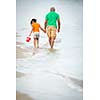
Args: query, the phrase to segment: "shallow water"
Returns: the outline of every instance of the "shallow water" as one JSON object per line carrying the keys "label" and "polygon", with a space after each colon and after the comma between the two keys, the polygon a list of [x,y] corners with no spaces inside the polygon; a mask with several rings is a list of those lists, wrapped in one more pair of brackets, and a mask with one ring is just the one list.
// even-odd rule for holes
{"label": "shallow water", "polygon": [[[17,67],[16,66],[16,71],[24,74],[23,77],[18,77],[16,83],[17,81],[16,87],[17,91],[21,92],[28,95],[36,100],[82,100],[83,79],[82,78],[83,72],[82,68],[83,66],[82,49],[83,51],[82,44],[82,36],[83,32],[82,27],[82,0],[43,0],[41,3],[41,0],[17,0],[17,29],[16,29],[18,36],[15,40],[19,43],[16,46],[23,49],[28,51],[26,52],[23,51],[25,57],[22,58],[20,57],[16,59],[16,63]],[[35,50],[33,47],[32,41],[28,44],[25,40],[26,36],[28,35],[30,30],[30,26],[29,22],[31,18],[37,18],[39,23],[43,26],[45,15],[49,10],[49,9],[52,5],[56,6],[57,10],[58,11],[61,17],[61,31],[58,35],[56,40],[55,41],[55,45],[53,50],[49,49],[50,48],[48,42],[47,35],[42,32],[41,31],[40,44],[40,48]],[[21,53],[20,51],[19,54]]]}

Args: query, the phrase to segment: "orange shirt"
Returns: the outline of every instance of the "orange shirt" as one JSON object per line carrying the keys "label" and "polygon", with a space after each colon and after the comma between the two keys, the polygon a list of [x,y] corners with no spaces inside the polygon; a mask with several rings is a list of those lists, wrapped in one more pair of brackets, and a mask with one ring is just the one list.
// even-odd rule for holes
{"label": "orange shirt", "polygon": [[38,23],[34,23],[32,24],[33,32],[41,32],[39,31],[40,25],[39,23]]}

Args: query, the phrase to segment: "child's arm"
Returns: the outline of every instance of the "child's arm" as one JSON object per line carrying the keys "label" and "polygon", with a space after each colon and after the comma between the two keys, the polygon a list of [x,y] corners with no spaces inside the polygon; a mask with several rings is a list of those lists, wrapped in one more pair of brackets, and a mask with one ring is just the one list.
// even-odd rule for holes
{"label": "child's arm", "polygon": [[31,36],[32,32],[32,29],[29,35],[30,36]]}
{"label": "child's arm", "polygon": [[45,31],[40,25],[40,29],[45,33],[46,33],[46,29]]}

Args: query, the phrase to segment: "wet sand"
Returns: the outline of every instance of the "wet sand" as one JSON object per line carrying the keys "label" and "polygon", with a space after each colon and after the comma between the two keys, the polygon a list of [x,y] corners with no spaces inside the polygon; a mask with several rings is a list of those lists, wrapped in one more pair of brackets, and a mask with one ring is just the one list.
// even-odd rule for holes
{"label": "wet sand", "polygon": [[19,47],[16,47],[16,58],[25,58],[26,57],[24,53],[26,52],[26,50]]}
{"label": "wet sand", "polygon": [[79,85],[82,89],[83,87],[83,80],[79,80],[71,77],[70,78],[74,83],[75,84]]}
{"label": "wet sand", "polygon": [[[27,51],[21,47],[24,46],[24,43],[17,41],[16,42],[16,58],[24,58],[25,56],[25,54],[23,54]],[[20,38],[22,36],[18,33],[16,33],[16,38]]]}
{"label": "wet sand", "polygon": [[32,98],[25,94],[21,93],[17,91],[16,94],[16,100],[34,100]]}
{"label": "wet sand", "polygon": [[16,42],[16,45],[24,45],[24,43],[18,42]]}
{"label": "wet sand", "polygon": [[20,72],[16,72],[16,78],[19,78],[25,76],[25,74]]}
{"label": "wet sand", "polygon": [[[56,65],[54,69],[49,66],[47,69],[48,64],[45,64],[46,62],[43,64],[43,62],[42,65],[37,62],[38,66],[37,66],[33,64],[36,63],[34,60],[37,59],[39,61],[40,59],[40,62],[43,58],[43,56],[41,60],[41,52],[49,52],[48,55],[51,56],[56,55],[57,50],[55,48],[54,50],[48,49],[45,50],[39,49],[39,52],[37,52],[37,58],[33,59],[31,59],[31,64],[29,63],[30,61],[27,63],[27,61],[25,59],[30,56],[27,56],[28,50],[26,48],[16,47],[17,60],[22,58],[23,60],[22,62],[20,59],[20,63],[16,63],[22,65],[20,66],[18,64],[17,70],[19,67],[23,70],[24,69],[20,67],[22,66],[27,70],[31,70],[29,69],[32,68],[31,71],[32,72],[30,76],[29,73],[27,73],[25,74],[17,71],[16,73],[17,83],[17,91],[20,91],[21,87],[23,91],[23,89],[24,85],[26,87],[26,91],[31,91],[31,99],[28,95],[30,94],[25,94],[18,92],[16,92],[16,100],[35,100],[33,99],[35,96],[36,100],[67,100],[65,99],[74,100],[82,100],[82,95],[80,91],[81,90],[82,92],[83,82],[84,81],[76,79],[72,77],[66,77],[66,76],[63,78],[61,80],[59,76],[63,77],[63,74],[56,74],[56,68],[58,69],[61,67]],[[72,95],[73,96],[69,95],[68,97],[68,91],[71,91]],[[22,47],[22,43],[21,42],[17,42],[17,45],[21,45]],[[23,61],[26,61],[26,62],[24,62],[25,65],[23,66]],[[34,67],[36,66],[38,70],[37,71]],[[43,93],[45,94],[38,94],[40,93],[44,92]],[[54,88],[53,90],[50,88]],[[46,66],[43,68],[41,67]],[[41,66],[39,67],[39,64]],[[59,90],[60,92],[60,93],[58,92]],[[35,57],[34,55],[33,58]],[[29,64],[30,65],[26,65],[28,64]],[[51,72],[53,71],[54,73]],[[54,91],[57,90],[56,92]],[[51,95],[46,95],[49,94]],[[49,99],[44,99],[47,98]],[[34,92],[35,90],[35,94]],[[46,76],[48,77],[45,77]],[[42,84],[39,84],[40,83]],[[44,84],[46,85],[43,85]],[[55,94],[52,94],[53,93]]]}
{"label": "wet sand", "polygon": [[16,42],[16,58],[24,58],[28,56],[26,55],[29,51],[26,47],[25,49],[24,43],[20,42]]}
{"label": "wet sand", "polygon": [[21,37],[19,33],[16,33],[16,37]]}

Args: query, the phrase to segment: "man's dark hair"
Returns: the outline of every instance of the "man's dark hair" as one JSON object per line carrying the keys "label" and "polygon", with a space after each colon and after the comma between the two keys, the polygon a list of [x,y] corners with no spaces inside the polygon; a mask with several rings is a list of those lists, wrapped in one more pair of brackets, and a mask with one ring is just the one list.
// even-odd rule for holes
{"label": "man's dark hair", "polygon": [[33,22],[37,22],[37,20],[36,19],[32,19],[30,23],[31,25],[32,23]]}
{"label": "man's dark hair", "polygon": [[55,13],[55,7],[51,7],[50,10],[50,11],[54,11]]}

